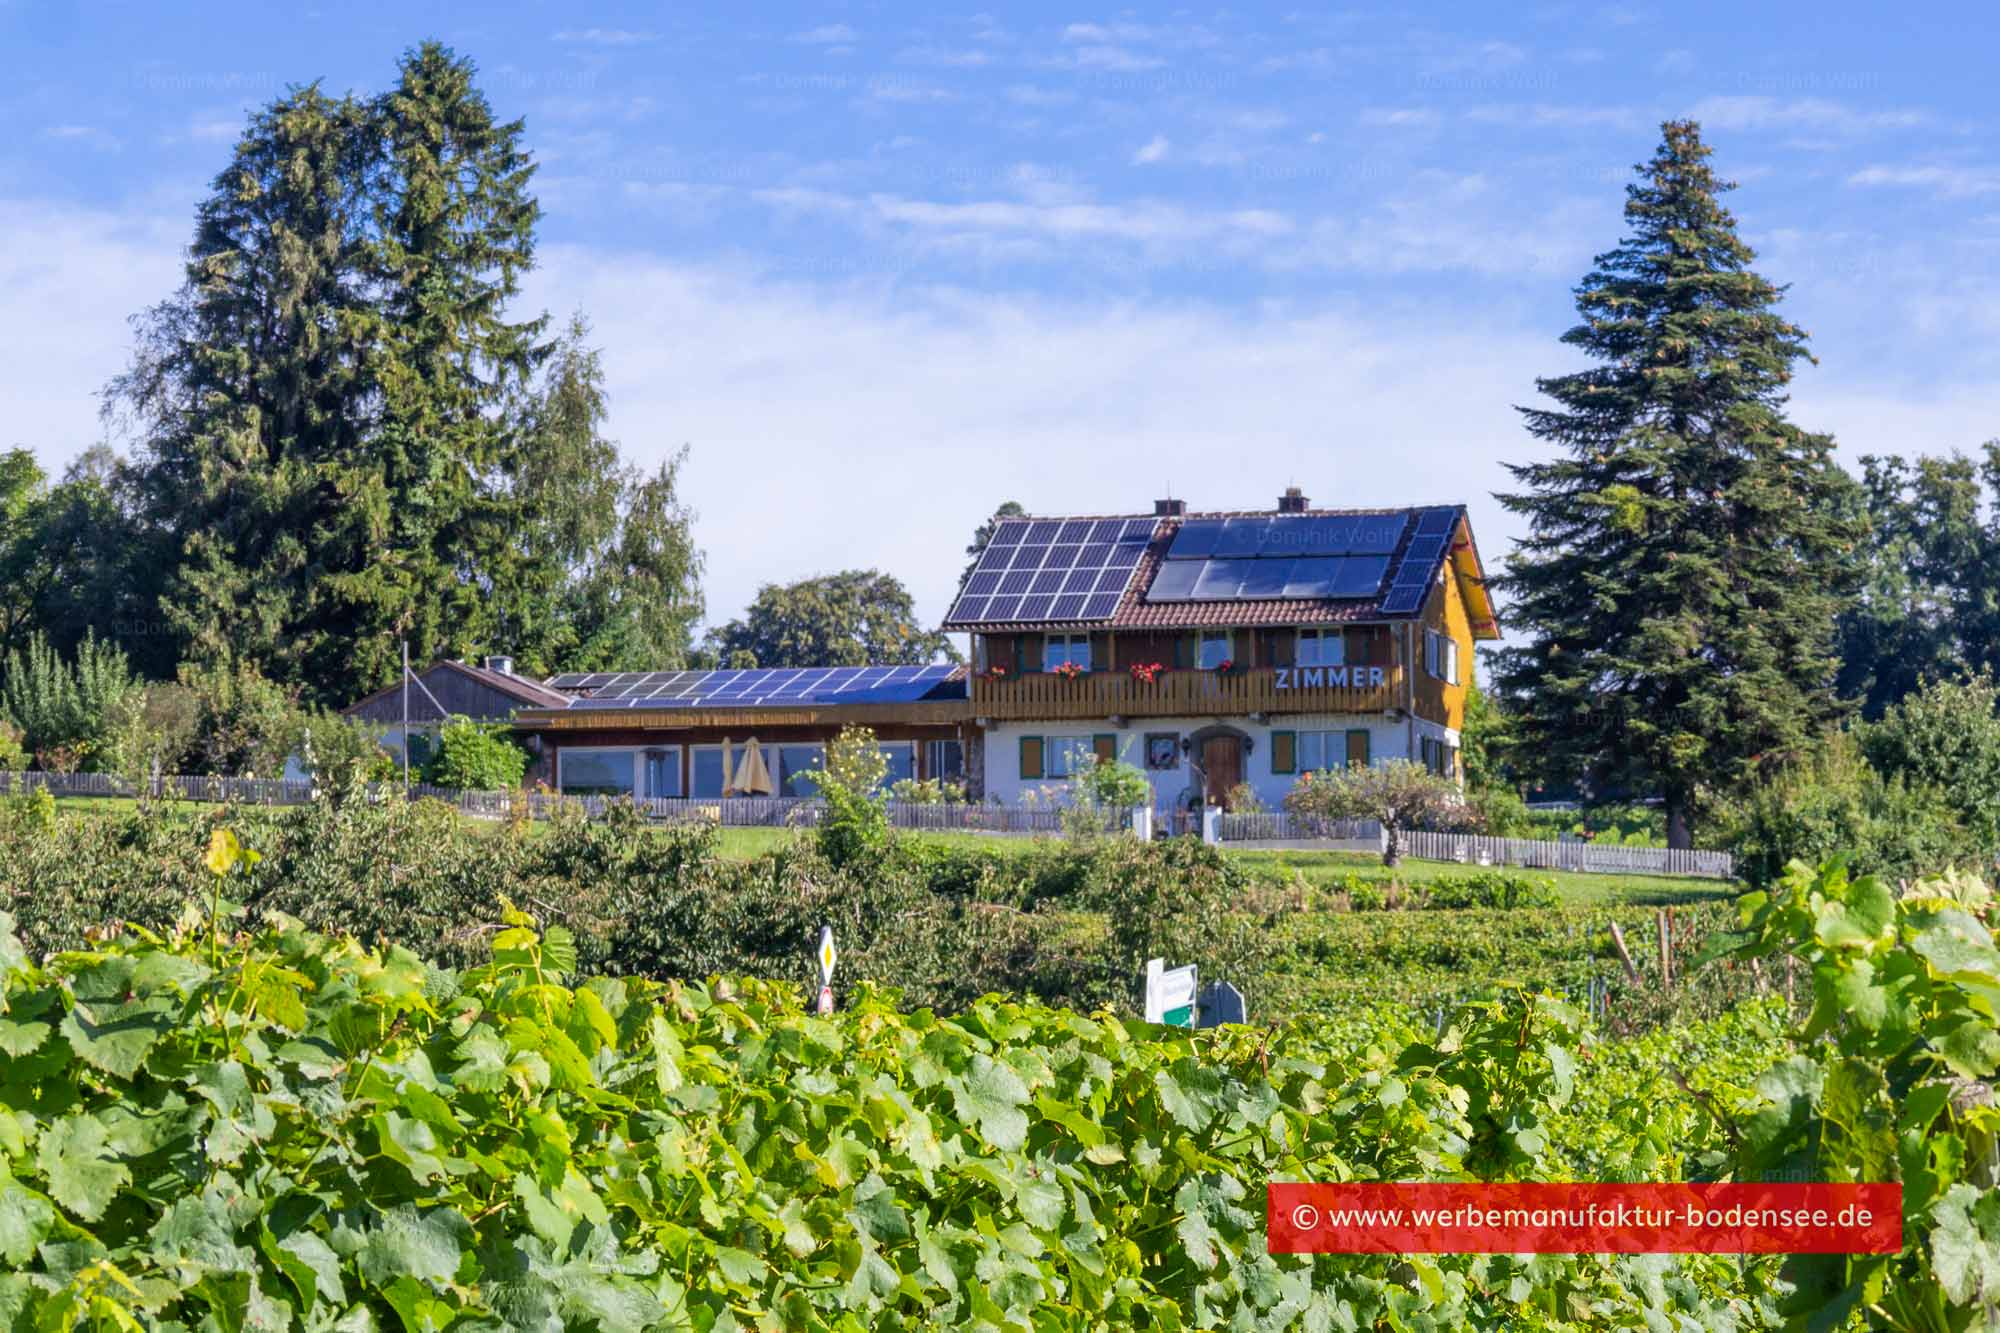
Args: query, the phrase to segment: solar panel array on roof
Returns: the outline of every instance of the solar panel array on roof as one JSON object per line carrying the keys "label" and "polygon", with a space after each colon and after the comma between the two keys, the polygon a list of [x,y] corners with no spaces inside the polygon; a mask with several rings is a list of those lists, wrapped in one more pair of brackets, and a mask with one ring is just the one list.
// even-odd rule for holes
{"label": "solar panel array on roof", "polygon": [[1256,558],[1311,557],[1358,555],[1388,555],[1395,550],[1407,525],[1407,514],[1243,516],[1224,519],[1192,519],[1182,525],[1165,557],[1170,561],[1215,557]]}
{"label": "solar panel array on roof", "polygon": [[1189,520],[1181,526],[1147,593],[1148,602],[1291,599],[1363,599],[1376,597],[1410,520],[1407,512],[1387,514],[1250,516]]}
{"label": "solar panel array on roof", "polygon": [[1411,614],[1420,610],[1457,523],[1459,511],[1453,507],[1436,507],[1420,512],[1415,533],[1402,555],[1380,607],[1384,614]]}
{"label": "solar panel array on roof", "polygon": [[1011,520],[1000,522],[945,623],[1103,620],[1113,616],[1155,530],[1154,519]]}
{"label": "solar panel array on roof", "polygon": [[780,704],[812,705],[916,702],[932,696],[959,668],[949,665],[806,668],[610,673],[571,673],[557,676],[549,683],[556,689],[589,689],[591,694],[571,702],[570,709],[756,707]]}

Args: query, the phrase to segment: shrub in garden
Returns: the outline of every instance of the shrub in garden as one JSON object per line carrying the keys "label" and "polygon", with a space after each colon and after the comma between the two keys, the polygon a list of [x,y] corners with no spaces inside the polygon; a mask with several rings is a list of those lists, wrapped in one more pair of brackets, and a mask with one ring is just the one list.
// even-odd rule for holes
{"label": "shrub in garden", "polygon": [[825,766],[810,775],[827,807],[816,825],[821,849],[828,861],[837,866],[858,865],[879,856],[889,840],[890,832],[885,799],[879,792],[888,767],[873,730],[865,727],[845,727],[826,747]]}
{"label": "shrub in garden", "polygon": [[28,754],[25,748],[23,734],[20,729],[4,719],[0,717],[0,771],[19,771],[27,766]]}
{"label": "shrub in garden", "polygon": [[526,752],[509,737],[506,726],[477,724],[464,717],[453,716],[440,729],[437,747],[426,761],[422,779],[429,785],[455,790],[488,791],[519,789],[529,760]]}
{"label": "shrub in garden", "polygon": [[65,661],[43,634],[36,632],[22,650],[10,652],[0,664],[0,710],[22,733],[22,747],[45,767],[67,771],[101,762],[114,719],[126,698],[141,688],[121,650],[89,633],[78,646],[74,661]]}

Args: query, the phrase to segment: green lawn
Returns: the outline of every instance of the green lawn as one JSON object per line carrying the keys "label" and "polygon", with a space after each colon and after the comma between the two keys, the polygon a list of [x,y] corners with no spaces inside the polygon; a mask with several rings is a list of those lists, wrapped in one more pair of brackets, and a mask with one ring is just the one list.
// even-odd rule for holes
{"label": "green lawn", "polygon": [[[1733,882],[1690,877],[1530,870],[1518,872],[1552,879],[1565,901],[1581,905],[1667,905],[1733,898],[1743,890]],[[1369,853],[1287,850],[1242,850],[1227,853],[1239,863],[1283,874],[1294,871],[1317,885],[1333,881],[1351,872],[1379,875],[1383,870],[1380,857]],[[1451,863],[1406,859],[1396,872],[1410,883],[1422,883],[1445,875],[1460,875],[1479,868]]]}

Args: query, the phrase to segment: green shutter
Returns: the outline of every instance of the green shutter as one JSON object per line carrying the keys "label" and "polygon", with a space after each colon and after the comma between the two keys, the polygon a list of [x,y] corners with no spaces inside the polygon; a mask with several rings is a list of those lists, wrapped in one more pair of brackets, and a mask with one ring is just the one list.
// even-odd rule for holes
{"label": "green shutter", "polygon": [[1271,735],[1271,771],[1274,775],[1291,774],[1297,772],[1297,739],[1295,731],[1274,731]]}
{"label": "green shutter", "polygon": [[1021,779],[1041,779],[1044,775],[1044,743],[1042,737],[1022,736],[1019,743],[1019,768]]}
{"label": "green shutter", "polygon": [[1370,742],[1370,734],[1365,728],[1346,731],[1346,743],[1347,763],[1348,767],[1365,767],[1371,763]]}
{"label": "green shutter", "polygon": [[1102,762],[1109,763],[1117,760],[1117,739],[1115,734],[1095,734],[1092,738],[1092,747],[1096,758]]}

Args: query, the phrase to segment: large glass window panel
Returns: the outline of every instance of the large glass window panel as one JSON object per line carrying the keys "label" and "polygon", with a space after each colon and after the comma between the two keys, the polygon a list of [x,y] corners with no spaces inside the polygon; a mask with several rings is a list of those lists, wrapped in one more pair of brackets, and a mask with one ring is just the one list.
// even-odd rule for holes
{"label": "large glass window panel", "polygon": [[1214,669],[1227,660],[1232,660],[1232,635],[1226,631],[1204,631],[1201,636],[1199,667],[1203,669]]}
{"label": "large glass window panel", "polygon": [[564,793],[574,795],[629,795],[633,793],[635,776],[634,750],[582,750],[566,749],[559,752],[559,784]]}
{"label": "large glass window panel", "polygon": [[1337,629],[1303,629],[1298,632],[1297,666],[1344,666],[1344,641],[1342,632]]}
{"label": "large glass window panel", "polygon": [[780,795],[795,797],[812,797],[818,794],[818,786],[811,776],[824,766],[824,746],[816,744],[800,744],[777,746],[777,761],[773,775]]}
{"label": "large glass window panel", "polygon": [[961,742],[956,740],[940,740],[930,742],[927,758],[930,775],[934,779],[946,781],[962,780],[964,773],[963,747]]}
{"label": "large glass window panel", "polygon": [[654,799],[676,798],[682,795],[680,754],[677,749],[647,751],[644,756],[645,781],[644,793],[647,798]]}
{"label": "large glass window panel", "polygon": [[884,785],[892,785],[900,781],[914,780],[914,744],[910,742],[882,743],[879,748],[886,764]]}
{"label": "large glass window panel", "polygon": [[694,749],[691,758],[691,796],[703,799],[712,799],[721,797],[727,781],[724,752],[718,747]]}

